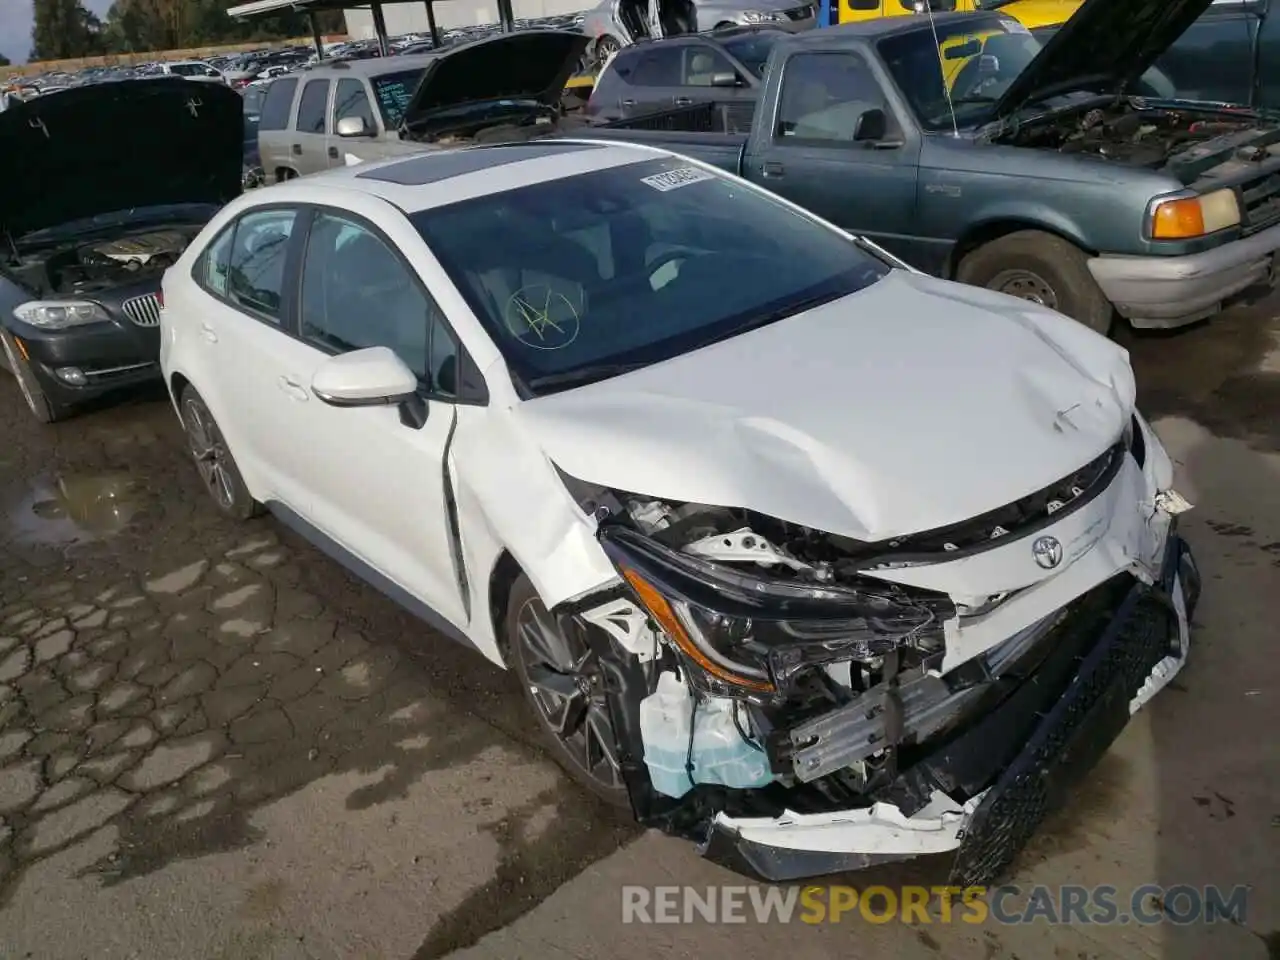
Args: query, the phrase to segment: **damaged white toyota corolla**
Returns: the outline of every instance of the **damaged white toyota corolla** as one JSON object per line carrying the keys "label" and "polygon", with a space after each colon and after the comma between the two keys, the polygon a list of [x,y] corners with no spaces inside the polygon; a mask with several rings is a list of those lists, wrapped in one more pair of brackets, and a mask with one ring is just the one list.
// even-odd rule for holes
{"label": "damaged white toyota corolla", "polygon": [[760,189],[678,156],[627,145],[561,141],[444,152],[337,171],[254,192],[226,207],[165,277],[161,361],[200,473],[221,510],[245,519],[263,506],[445,632],[515,670],[556,757],[595,793],[632,809],[641,821],[696,839],[709,856],[775,881],[929,853],[953,851],[955,883],[994,879],[1073,779],[1107,748],[1130,716],[1183,665],[1200,578],[1173,519],[1190,505],[1173,491],[1170,459],[1138,412],[1126,352],[1073,321],[1026,301],[926,277]]}

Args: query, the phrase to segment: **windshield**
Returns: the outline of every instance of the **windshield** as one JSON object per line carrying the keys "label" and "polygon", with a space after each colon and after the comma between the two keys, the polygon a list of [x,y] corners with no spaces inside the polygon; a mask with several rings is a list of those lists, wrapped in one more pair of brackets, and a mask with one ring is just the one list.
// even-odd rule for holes
{"label": "windshield", "polygon": [[20,245],[25,247],[63,241],[68,238],[89,235],[104,229],[160,222],[186,222],[197,223],[209,220],[218,208],[218,204],[186,203],[141,207],[101,214],[68,222],[29,233],[20,238]]}
{"label": "windshield", "polygon": [[876,45],[890,72],[924,129],[931,131],[951,130],[952,122],[950,107],[954,107],[956,125],[963,128],[980,124],[989,119],[992,107],[1013,81],[1040,51],[1040,43],[1019,23],[1009,18],[989,16],[936,26],[937,46],[930,30],[913,30],[883,39]]}
{"label": "windshield", "polygon": [[546,394],[654,363],[853,293],[883,277],[891,268],[846,238],[764,194],[674,157],[620,166],[489,195],[422,212],[411,217],[508,362],[513,373],[533,395]]}
{"label": "windshield", "polygon": [[376,76],[371,79],[376,101],[387,130],[396,130],[401,126],[405,111],[420,81],[425,68],[419,68]]}
{"label": "windshield", "polygon": [[750,70],[756,77],[763,78],[766,64],[771,50],[780,37],[784,35],[781,31],[770,31],[750,34],[724,41],[723,45],[728,52]]}
{"label": "windshield", "polygon": [[170,72],[176,75],[183,76],[190,76],[203,75],[207,72],[208,68],[200,64],[172,64],[170,67]]}

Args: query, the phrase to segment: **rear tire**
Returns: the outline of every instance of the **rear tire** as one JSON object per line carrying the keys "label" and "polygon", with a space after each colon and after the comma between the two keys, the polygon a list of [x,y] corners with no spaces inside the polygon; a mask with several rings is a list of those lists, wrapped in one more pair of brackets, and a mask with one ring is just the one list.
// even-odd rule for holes
{"label": "rear tire", "polygon": [[263,507],[251,496],[217,423],[204,400],[194,387],[188,385],[182,390],[179,400],[180,417],[187,439],[188,447],[205,488],[221,513],[236,521],[246,521],[263,512]]}
{"label": "rear tire", "polygon": [[1025,230],[1006,235],[981,246],[964,257],[956,272],[956,279],[964,283],[985,287],[1045,305],[1069,316],[1105,336],[1112,327],[1114,309],[1088,270],[1086,254],[1073,244],[1055,235],[1035,230]]}
{"label": "rear tire", "polygon": [[29,410],[38,422],[49,424],[65,419],[69,411],[67,406],[57,403],[46,395],[28,361],[24,359],[20,350],[11,333],[0,330],[0,347],[3,353],[5,366],[15,377]]}
{"label": "rear tire", "polygon": [[574,780],[604,802],[621,810],[630,810],[630,798],[617,761],[617,743],[605,701],[603,679],[593,654],[580,639],[564,637],[528,578],[522,573],[511,587],[503,628],[510,662],[532,714],[536,718],[542,742],[554,759]]}
{"label": "rear tire", "polygon": [[597,67],[603,68],[611,57],[621,50],[621,42],[611,35],[605,34],[598,38],[595,44],[593,53]]}

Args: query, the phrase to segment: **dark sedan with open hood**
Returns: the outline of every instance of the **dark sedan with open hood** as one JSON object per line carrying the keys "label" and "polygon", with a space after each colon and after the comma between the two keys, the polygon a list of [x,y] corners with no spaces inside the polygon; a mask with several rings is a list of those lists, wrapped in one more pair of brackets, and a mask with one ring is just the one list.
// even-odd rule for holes
{"label": "dark sedan with open hood", "polygon": [[[158,376],[160,278],[209,218],[241,190],[242,106],[238,93],[216,85],[166,78],[97,84],[67,90],[16,105],[0,115],[0,173],[7,189],[0,195],[0,348],[0,360],[16,377],[32,413],[43,422],[58,421],[84,400]],[[137,151],[137,136],[146,135],[159,149]]]}

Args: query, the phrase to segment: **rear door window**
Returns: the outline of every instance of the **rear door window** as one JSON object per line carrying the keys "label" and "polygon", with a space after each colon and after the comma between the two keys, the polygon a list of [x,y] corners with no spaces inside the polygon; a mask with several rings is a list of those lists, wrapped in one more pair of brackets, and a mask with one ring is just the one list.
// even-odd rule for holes
{"label": "rear door window", "polygon": [[324,134],[326,130],[326,108],[330,85],[330,81],[326,79],[316,79],[310,81],[304,86],[295,126],[296,132],[311,134]]}
{"label": "rear door window", "polygon": [[291,78],[281,78],[272,81],[268,88],[262,103],[259,122],[259,130],[283,130],[287,128],[298,80]]}

